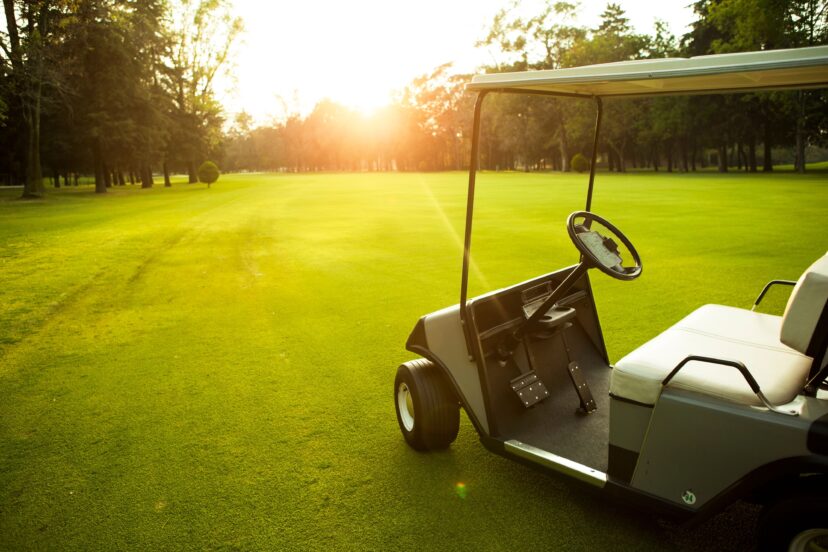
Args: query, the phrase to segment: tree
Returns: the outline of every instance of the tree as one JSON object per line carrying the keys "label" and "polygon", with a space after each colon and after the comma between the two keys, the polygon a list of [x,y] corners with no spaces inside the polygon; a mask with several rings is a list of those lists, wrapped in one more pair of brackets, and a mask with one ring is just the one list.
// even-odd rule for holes
{"label": "tree", "polygon": [[[650,42],[645,36],[633,33],[623,10],[619,5],[610,3],[602,13],[600,25],[592,31],[590,40],[581,41],[573,54],[573,59],[580,65],[625,61],[642,57]],[[615,100],[605,102],[602,130],[603,139],[611,151],[608,157],[615,160],[614,166],[621,172],[626,170],[626,158],[629,146],[635,139],[632,131],[642,116],[643,102],[639,100]]]}
{"label": "tree", "polygon": [[582,173],[589,170],[590,164],[589,160],[585,156],[580,153],[578,153],[573,156],[571,163],[572,168],[577,172]]}
{"label": "tree", "polygon": [[[707,16],[707,24],[718,30],[718,36],[710,41],[710,49],[716,53],[810,46],[828,43],[828,2],[824,0],[719,0],[715,1],[708,0],[697,3]],[[805,148],[809,135],[814,135],[816,121],[824,92],[810,93],[803,90],[786,95],[766,96],[764,100],[757,101],[756,113],[766,113],[785,109],[792,114],[795,121],[795,167],[800,172],[805,172]],[[770,128],[770,122],[767,118],[764,123],[766,159],[769,155],[769,141],[773,133]],[[772,97],[778,102],[770,107],[765,103]],[[766,162],[765,171],[770,168]]]}
{"label": "tree", "polygon": [[155,53],[163,49],[163,37],[152,31],[162,24],[164,4],[151,1],[133,3],[127,0],[88,0],[82,3],[65,26],[67,36],[59,51],[71,77],[72,91],[70,101],[63,108],[78,121],[74,127],[78,149],[89,150],[97,193],[105,193],[109,186],[124,183],[123,170],[127,168],[137,173],[142,186],[146,188],[153,186],[151,165],[157,159],[166,134],[166,126],[161,108],[164,104],[157,81],[160,53]]}
{"label": "tree", "polygon": [[0,89],[0,104],[0,125],[4,124],[7,118],[8,105],[4,96],[4,90]]}
{"label": "tree", "polygon": [[[506,56],[504,64],[498,64],[494,70],[559,69],[573,64],[573,54],[586,37],[586,30],[574,24],[577,10],[577,4],[562,1],[554,2],[547,0],[535,16],[522,16],[519,2],[513,2],[509,9],[502,10],[496,15],[488,35],[480,44],[490,46],[497,45]],[[554,134],[559,151],[561,171],[569,171],[570,147],[567,126],[567,110],[563,107],[569,104],[558,99],[547,99],[545,111],[546,121],[534,127]]]}
{"label": "tree", "polygon": [[190,183],[197,182],[196,167],[197,158],[206,155],[211,148],[215,148],[219,142],[221,125],[221,107],[215,98],[214,88],[216,77],[228,68],[234,46],[243,28],[241,19],[231,15],[231,8],[227,0],[178,0],[173,4],[170,32],[173,42],[170,53],[170,64],[165,72],[163,84],[171,100],[170,118],[174,129],[167,144],[167,155],[176,157],[187,166]]}
{"label": "tree", "polygon": [[211,161],[206,161],[200,165],[198,169],[197,174],[199,181],[206,183],[209,189],[211,184],[217,181],[220,175],[220,172],[216,164]]}
{"label": "tree", "polygon": [[415,114],[418,126],[428,142],[427,159],[421,160],[431,168],[440,170],[448,168],[458,169],[466,165],[467,152],[462,139],[471,132],[471,122],[470,115],[473,98],[466,94],[464,88],[470,76],[452,73],[450,64],[444,64],[435,69],[432,73],[415,78],[403,95],[402,100]]}
{"label": "tree", "polygon": [[52,42],[54,23],[60,14],[58,3],[47,0],[3,0],[7,41],[0,41],[4,55],[3,63],[8,73],[10,88],[10,103],[21,115],[17,122],[22,139],[17,142],[22,145],[24,198],[39,198],[44,193],[40,153],[42,99],[44,83],[50,80],[55,65],[48,62],[49,48]]}

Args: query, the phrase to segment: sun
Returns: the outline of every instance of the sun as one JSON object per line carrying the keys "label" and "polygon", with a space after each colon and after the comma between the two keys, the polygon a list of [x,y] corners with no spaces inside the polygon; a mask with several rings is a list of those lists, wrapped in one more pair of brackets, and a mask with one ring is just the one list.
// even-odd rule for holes
{"label": "sun", "polygon": [[[260,2],[237,0],[234,4],[245,25],[244,41],[235,58],[232,83],[227,102],[230,111],[246,111],[258,119],[294,114],[307,115],[321,99],[327,99],[369,115],[392,102],[394,95],[411,83],[413,79],[458,56],[458,52],[473,49],[477,31],[459,32],[453,18],[434,17],[434,12],[416,4],[362,0],[351,2],[326,2],[315,0],[300,3]],[[481,19],[470,27],[477,30],[488,17],[467,3],[470,12]],[[486,12],[493,12],[494,0],[485,0],[492,4]]]}

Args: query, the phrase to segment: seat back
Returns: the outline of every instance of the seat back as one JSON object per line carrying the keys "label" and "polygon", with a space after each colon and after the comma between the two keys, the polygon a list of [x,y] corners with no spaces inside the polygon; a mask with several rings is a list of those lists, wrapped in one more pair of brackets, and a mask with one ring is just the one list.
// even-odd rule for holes
{"label": "seat back", "polygon": [[780,339],[783,343],[796,350],[813,358],[824,345],[825,338],[828,333],[828,316],[825,312],[828,308],[828,253],[810,266],[799,279],[791,294],[784,313],[780,333]]}

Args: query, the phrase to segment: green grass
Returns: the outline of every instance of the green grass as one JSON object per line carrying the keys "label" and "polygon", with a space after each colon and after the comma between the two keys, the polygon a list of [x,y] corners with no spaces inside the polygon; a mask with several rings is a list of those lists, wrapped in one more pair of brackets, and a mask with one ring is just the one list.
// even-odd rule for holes
{"label": "green grass", "polygon": [[[808,171],[824,172],[828,172],[828,161],[822,161],[820,162],[807,163],[806,167]],[[793,164],[787,164],[783,165],[778,165],[774,166],[774,170],[789,171],[794,171],[795,169]]]}
{"label": "green grass", "polygon": [[[457,302],[466,175],[450,174],[226,175],[209,191],[203,185],[117,189],[100,198],[85,187],[50,193],[44,201],[16,201],[17,189],[0,193],[0,549],[250,549],[495,550],[499,549],[622,550],[697,549],[747,533],[731,520],[706,525],[700,532],[681,532],[593,496],[563,479],[544,476],[485,452],[465,417],[457,441],[448,452],[421,455],[406,447],[393,417],[392,382],[397,364],[411,357],[403,345],[418,316]],[[592,276],[610,356],[615,360],[694,308],[709,301],[748,307],[763,284],[771,278],[794,278],[828,246],[828,180],[820,175],[634,175],[599,175],[593,208],[626,231],[643,256],[644,272],[638,281],[624,283],[596,274]],[[586,176],[484,173],[480,175],[473,289],[482,293],[577,261],[564,230],[566,214],[583,206]],[[775,295],[767,307],[779,309],[785,299]],[[465,498],[455,491],[458,481],[466,484]]]}

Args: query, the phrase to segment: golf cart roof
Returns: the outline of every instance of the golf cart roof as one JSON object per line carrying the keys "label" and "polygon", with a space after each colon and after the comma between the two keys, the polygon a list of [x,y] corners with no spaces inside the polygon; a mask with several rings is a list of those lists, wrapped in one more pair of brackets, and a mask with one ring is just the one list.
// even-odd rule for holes
{"label": "golf cart roof", "polygon": [[804,48],[701,56],[686,58],[669,58],[627,61],[555,70],[530,71],[476,75],[466,88],[473,91],[494,90],[588,96],[638,96],[715,93],[770,89],[828,87],[828,45]]}

